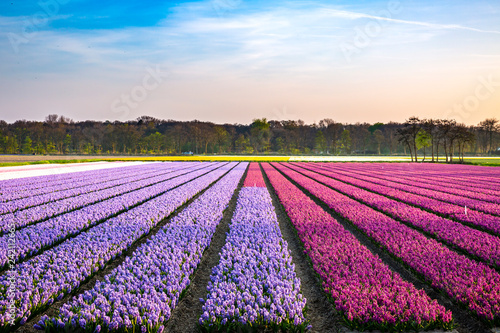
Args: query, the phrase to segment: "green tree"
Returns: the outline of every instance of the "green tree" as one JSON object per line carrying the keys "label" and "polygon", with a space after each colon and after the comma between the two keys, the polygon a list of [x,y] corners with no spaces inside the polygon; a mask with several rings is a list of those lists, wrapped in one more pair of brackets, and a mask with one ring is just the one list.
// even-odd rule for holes
{"label": "green tree", "polygon": [[237,139],[236,138],[235,145],[236,151],[240,153],[244,151],[246,146],[248,145],[248,141],[243,134],[240,134]]}
{"label": "green tree", "polygon": [[70,134],[67,134],[64,140],[63,149],[64,154],[71,152],[71,147],[72,139]]}
{"label": "green tree", "polygon": [[215,135],[219,153],[221,153],[226,150],[229,143],[229,134],[225,128],[221,126],[216,126],[215,129]]}
{"label": "green tree", "polygon": [[5,152],[8,154],[14,154],[18,153],[18,145],[16,135],[12,135],[14,136],[8,136],[6,137],[6,141]]}
{"label": "green tree", "polygon": [[374,138],[376,143],[377,143],[378,153],[378,155],[381,155],[381,144],[385,141],[385,137],[383,133],[380,129],[376,129],[373,133]]}
{"label": "green tree", "polygon": [[[57,153],[56,145],[55,145],[53,141],[48,141],[46,145],[46,150],[49,154],[53,154]],[[90,147],[90,142],[89,145]]]}
{"label": "green tree", "polygon": [[160,154],[162,150],[162,146],[164,141],[163,135],[158,132],[155,132],[155,133],[148,136],[147,140],[149,144],[149,148],[156,154]]}
{"label": "green tree", "polygon": [[422,161],[425,161],[426,157],[426,147],[432,146],[431,145],[432,141],[431,140],[432,138],[430,134],[426,131],[422,129],[418,132],[416,139],[416,144],[417,150],[423,148],[424,155]]}
{"label": "green tree", "polygon": [[253,154],[254,152],[254,150],[252,146],[249,145],[245,147],[244,153],[247,154]]}
{"label": "green tree", "polygon": [[323,133],[323,131],[319,130],[318,130],[316,134],[315,141],[315,147],[321,154],[325,153],[327,148],[327,144],[326,139]]}
{"label": "green tree", "polygon": [[31,154],[33,149],[32,148],[32,141],[30,137],[28,136],[26,136],[24,142],[22,146],[22,150],[23,154]]}
{"label": "green tree", "polygon": [[270,136],[270,125],[265,117],[261,119],[254,119],[250,129],[250,141],[256,153],[267,150],[269,148]]}
{"label": "green tree", "polygon": [[43,143],[39,141],[39,143],[38,141],[35,147],[35,150],[36,154],[45,154],[46,152],[45,147],[44,149]]}
{"label": "green tree", "polygon": [[278,149],[278,152],[284,154],[285,152],[285,142],[283,138],[282,137],[278,137],[276,140],[276,145]]}
{"label": "green tree", "polygon": [[488,150],[488,155],[491,155],[493,151],[497,148],[493,146],[493,140],[494,134],[500,132],[500,127],[499,122],[500,121],[495,118],[491,118],[483,121],[479,123],[479,127],[488,134],[489,141]]}
{"label": "green tree", "polygon": [[345,129],[342,133],[341,135],[340,142],[340,148],[342,152],[346,154],[350,154],[351,152],[351,147],[352,141],[349,130]]}
{"label": "green tree", "polygon": [[385,124],[378,122],[368,127],[368,129],[372,135],[373,133],[374,135],[375,131],[380,130],[380,128]]}
{"label": "green tree", "polygon": [[7,141],[7,137],[0,134],[0,153],[6,153],[6,147]]}

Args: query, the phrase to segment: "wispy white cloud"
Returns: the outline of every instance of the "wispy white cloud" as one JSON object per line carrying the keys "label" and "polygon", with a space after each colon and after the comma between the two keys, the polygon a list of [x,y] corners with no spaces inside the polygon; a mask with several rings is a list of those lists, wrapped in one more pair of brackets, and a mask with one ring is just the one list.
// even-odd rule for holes
{"label": "wispy white cloud", "polygon": [[494,30],[485,30],[471,27],[463,26],[456,24],[443,24],[424,22],[420,21],[404,20],[395,18],[385,17],[361,13],[349,11],[330,9],[322,9],[333,17],[337,17],[349,19],[356,19],[367,18],[376,20],[413,25],[425,27],[433,29],[458,30],[475,31],[473,32],[485,33],[500,34],[500,31]]}

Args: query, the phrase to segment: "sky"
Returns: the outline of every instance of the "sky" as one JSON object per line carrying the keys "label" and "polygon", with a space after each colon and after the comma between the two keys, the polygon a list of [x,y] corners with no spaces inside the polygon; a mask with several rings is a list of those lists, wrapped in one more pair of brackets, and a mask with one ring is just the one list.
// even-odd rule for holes
{"label": "sky", "polygon": [[217,123],[249,123],[256,118],[279,120],[303,120],[310,125],[328,117],[341,123],[403,121],[411,116],[440,119],[449,118],[471,125],[492,117],[500,118],[500,2],[452,0],[438,1],[279,1],[217,0],[196,1],[28,0],[5,0],[0,3],[0,121],[43,120],[50,114],[64,115],[74,120],[132,120],[144,115],[162,119],[211,121]]}

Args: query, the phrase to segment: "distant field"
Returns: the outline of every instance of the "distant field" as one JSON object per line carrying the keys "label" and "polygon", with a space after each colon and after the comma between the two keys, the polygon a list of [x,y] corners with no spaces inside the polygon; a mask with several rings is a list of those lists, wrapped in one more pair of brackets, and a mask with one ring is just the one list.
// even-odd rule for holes
{"label": "distant field", "polygon": [[464,160],[468,163],[477,164],[475,165],[492,166],[500,166],[500,157],[470,157],[468,158],[464,158]]}

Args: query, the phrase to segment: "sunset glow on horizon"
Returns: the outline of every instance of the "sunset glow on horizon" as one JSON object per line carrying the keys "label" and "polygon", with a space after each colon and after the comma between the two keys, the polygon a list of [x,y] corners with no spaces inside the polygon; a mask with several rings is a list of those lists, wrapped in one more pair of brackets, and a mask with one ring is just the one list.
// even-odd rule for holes
{"label": "sunset glow on horizon", "polygon": [[250,123],[255,117],[278,120],[301,119],[311,124],[327,117],[340,122],[400,122],[413,115],[423,118],[450,118],[471,125],[500,114],[500,2],[482,1],[363,1],[359,2],[214,0],[182,2],[162,1],[140,4],[133,1],[56,0],[24,1],[10,0],[0,3],[0,119],[9,122],[22,119],[42,120],[49,114],[58,114],[77,120],[131,120],[144,115],[163,119],[211,121],[217,123]]}

